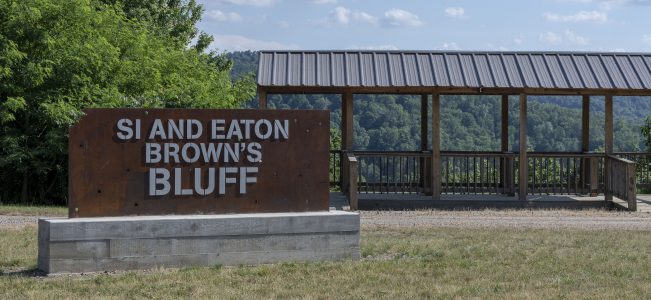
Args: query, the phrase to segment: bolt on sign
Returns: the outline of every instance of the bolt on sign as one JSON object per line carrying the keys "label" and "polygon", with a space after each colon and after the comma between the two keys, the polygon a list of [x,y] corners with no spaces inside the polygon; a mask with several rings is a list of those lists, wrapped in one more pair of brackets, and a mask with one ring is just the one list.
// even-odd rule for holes
{"label": "bolt on sign", "polygon": [[87,109],[84,117],[69,131],[69,217],[183,214],[328,211],[328,188],[329,112],[312,110],[226,110],[170,109]]}

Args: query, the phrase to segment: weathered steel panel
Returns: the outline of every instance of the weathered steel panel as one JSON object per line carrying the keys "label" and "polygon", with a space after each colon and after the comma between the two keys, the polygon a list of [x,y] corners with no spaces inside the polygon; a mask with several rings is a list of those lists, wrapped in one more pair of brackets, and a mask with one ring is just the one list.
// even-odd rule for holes
{"label": "weathered steel panel", "polygon": [[[216,213],[327,211],[328,207],[328,187],[329,111],[298,110],[207,110],[177,109],[89,109],[79,123],[70,129],[69,150],[69,217]],[[152,170],[157,168],[169,170],[169,192],[156,196],[152,191],[150,180]],[[202,125],[202,134],[191,140],[186,126],[181,130],[182,140],[168,123],[169,119],[181,125],[180,120],[195,120]],[[140,139],[135,138],[138,126],[131,126],[132,138],[124,140],[124,127],[117,126],[120,119],[140,120]],[[165,134],[175,133],[174,138],[150,135],[157,119],[163,124]],[[146,151],[147,143],[151,146],[160,145],[160,157],[169,157],[168,163]],[[255,128],[260,120],[270,120],[272,126],[278,120],[278,131],[267,131],[266,125]],[[234,128],[230,139],[212,133],[227,135],[231,125],[240,122],[240,136]],[[213,120],[224,120],[223,126],[212,124]],[[153,188],[162,190],[166,184],[160,183]],[[210,193],[209,184],[214,180],[214,190]],[[255,178],[256,182],[246,182],[248,177]],[[215,146],[217,153],[203,150],[210,149]],[[196,160],[195,149],[202,153]],[[288,128],[285,139],[282,128]],[[236,182],[224,181],[227,177]],[[211,180],[211,168],[215,171]],[[173,151],[176,144],[180,150]],[[256,148],[260,153],[256,159]],[[177,154],[167,156],[165,152]],[[248,129],[250,136],[245,136]]]}

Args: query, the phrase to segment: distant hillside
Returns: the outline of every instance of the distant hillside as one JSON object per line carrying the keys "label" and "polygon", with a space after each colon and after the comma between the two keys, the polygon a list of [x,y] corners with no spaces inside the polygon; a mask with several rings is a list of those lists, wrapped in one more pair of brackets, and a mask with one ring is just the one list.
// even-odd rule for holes
{"label": "distant hillside", "polygon": [[[417,150],[420,141],[420,97],[407,95],[356,95],[354,111],[355,115],[355,148],[361,150]],[[499,150],[500,128],[500,106],[499,97],[491,96],[450,96],[442,96],[442,145],[444,150]],[[529,146],[536,151],[578,151],[580,146],[581,97],[531,96],[528,107],[529,115],[528,131],[529,137]],[[614,102],[615,126],[615,151],[638,151],[644,147],[639,128],[647,116],[651,116],[651,97],[615,97]],[[332,111],[331,119],[333,128],[339,129],[341,106],[339,95],[270,95],[269,106],[273,108],[288,109],[294,108],[313,109],[328,109]],[[591,104],[591,150],[596,150],[603,147],[604,102],[602,97],[593,97]],[[243,74],[257,71],[258,52],[247,51],[229,53],[228,57],[234,61],[231,77],[237,78]],[[515,96],[510,102],[509,132],[511,148],[516,150],[518,104]],[[249,106],[255,106],[258,100],[254,100]]]}
{"label": "distant hillside", "polygon": [[236,52],[231,52],[227,53],[227,57],[233,61],[234,63],[233,67],[231,71],[231,78],[235,79],[239,78],[242,74],[251,73],[255,74],[257,70],[258,58],[258,52],[250,51],[240,51]]}

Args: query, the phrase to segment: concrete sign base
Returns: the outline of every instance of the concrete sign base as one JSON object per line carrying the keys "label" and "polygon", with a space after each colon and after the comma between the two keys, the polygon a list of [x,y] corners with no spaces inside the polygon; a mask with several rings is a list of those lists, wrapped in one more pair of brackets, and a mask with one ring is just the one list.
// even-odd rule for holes
{"label": "concrete sign base", "polygon": [[39,220],[38,245],[38,268],[47,273],[73,273],[143,269],[159,267],[169,267],[255,264],[291,261],[311,261],[356,259],[360,257],[359,239],[360,219],[358,213],[334,211],[328,212],[274,213],[214,215],[189,215],[77,218],[51,218]]}

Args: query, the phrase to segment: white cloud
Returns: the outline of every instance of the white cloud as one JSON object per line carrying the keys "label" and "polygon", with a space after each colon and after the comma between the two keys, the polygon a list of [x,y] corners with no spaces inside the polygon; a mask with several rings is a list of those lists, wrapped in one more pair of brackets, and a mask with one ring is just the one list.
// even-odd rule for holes
{"label": "white cloud", "polygon": [[564,36],[566,40],[573,44],[578,45],[586,45],[589,43],[589,39],[585,37],[575,34],[573,31],[569,30],[565,30],[564,32]]}
{"label": "white cloud", "polygon": [[541,34],[540,33],[539,40],[542,42],[550,44],[560,44],[562,41],[562,37],[553,32],[546,32]]}
{"label": "white cloud", "polygon": [[609,10],[625,5],[651,5],[651,0],[556,0],[562,2],[570,2],[588,4],[597,4],[601,9],[605,10]]}
{"label": "white cloud", "polygon": [[282,21],[278,22],[278,24],[281,28],[286,29],[290,27],[290,23],[286,21]]}
{"label": "white cloud", "polygon": [[362,22],[370,23],[373,24],[377,24],[378,22],[378,18],[367,13],[362,11],[358,11],[353,14],[355,20]]}
{"label": "white cloud", "polygon": [[399,49],[397,46],[389,44],[386,45],[364,46],[353,45],[348,48],[351,50],[397,50]]}
{"label": "white cloud", "polygon": [[238,22],[242,20],[242,18],[238,13],[232,12],[224,12],[220,10],[211,10],[207,12],[206,11],[206,16],[210,19],[211,19],[224,22]]}
{"label": "white cloud", "polygon": [[561,15],[548,12],[544,13],[544,17],[547,21],[556,22],[590,22],[603,23],[608,21],[607,13],[603,12],[595,11],[581,11],[577,13],[572,15]]}
{"label": "white cloud", "polygon": [[339,2],[336,0],[311,0],[310,2],[314,4],[320,5],[327,4],[336,4]]}
{"label": "white cloud", "polygon": [[456,42],[444,42],[441,48],[445,50],[461,50],[461,49]]}
{"label": "white cloud", "polygon": [[238,5],[254,6],[259,7],[271,6],[271,5],[275,4],[276,0],[219,0],[222,2]]}
{"label": "white cloud", "polygon": [[287,50],[296,49],[299,47],[294,44],[284,44],[274,41],[266,41],[253,39],[238,35],[214,35],[215,39],[210,48],[215,49],[231,51],[258,50]]}
{"label": "white cloud", "polygon": [[651,44],[651,34],[645,34],[644,36],[643,34],[642,41],[647,44]]}
{"label": "white cloud", "polygon": [[331,23],[346,25],[350,22],[350,17],[351,11],[348,9],[344,7],[339,6],[334,9],[330,14],[328,19],[329,19]]}
{"label": "white cloud", "polygon": [[486,44],[487,48],[493,51],[508,51],[510,50],[506,47],[502,45],[497,45],[490,43]]}
{"label": "white cloud", "polygon": [[517,45],[521,45],[524,42],[522,38],[517,37],[513,39],[513,43]]}
{"label": "white cloud", "polygon": [[564,41],[571,44],[578,45],[585,45],[589,44],[589,39],[585,37],[581,36],[570,30],[565,30],[563,33],[559,34],[552,32],[547,32],[540,34],[539,39],[540,41],[545,43],[554,45],[558,45],[564,42]]}
{"label": "white cloud", "polygon": [[449,7],[445,9],[445,15],[451,17],[462,17],[465,15],[465,11],[464,8],[460,7]]}
{"label": "white cloud", "polygon": [[410,12],[403,10],[394,8],[385,12],[382,21],[382,25],[389,27],[413,27],[420,26],[424,24],[419,18],[418,16]]}
{"label": "white cloud", "polygon": [[351,11],[351,10],[341,6],[339,6],[332,10],[329,14],[327,18],[319,22],[324,25],[347,25],[353,21],[364,23],[377,24],[378,20],[377,18],[365,12],[361,11]]}

